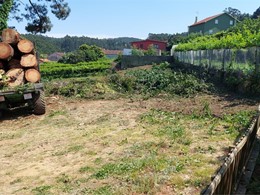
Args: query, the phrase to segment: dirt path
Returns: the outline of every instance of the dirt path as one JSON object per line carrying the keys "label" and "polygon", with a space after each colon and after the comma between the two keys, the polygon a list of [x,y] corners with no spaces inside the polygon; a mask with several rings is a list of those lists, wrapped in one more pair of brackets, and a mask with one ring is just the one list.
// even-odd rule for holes
{"label": "dirt path", "polygon": [[[59,181],[63,179],[63,186],[71,181],[78,179],[79,170],[86,164],[96,166],[98,159],[107,159],[108,162],[113,159],[120,157],[124,148],[117,146],[124,141],[123,137],[116,137],[117,134],[123,135],[128,138],[128,143],[142,135],[143,128],[138,125],[139,116],[151,109],[161,109],[185,113],[190,113],[195,110],[199,112],[208,101],[212,113],[217,116],[221,116],[224,113],[233,113],[242,109],[253,110],[257,109],[256,102],[230,98],[227,96],[221,96],[205,95],[199,97],[188,99],[171,99],[169,100],[157,98],[146,100],[119,99],[115,100],[70,100],[59,97],[50,97],[46,98],[47,104],[47,113],[42,116],[35,116],[20,110],[7,113],[0,122],[0,160],[1,164],[0,175],[0,194],[33,194],[31,193],[47,190],[55,184],[59,185]],[[164,186],[161,190],[169,189],[166,193],[172,190]],[[131,134],[132,129],[140,129]],[[72,178],[66,180],[67,174]],[[111,142],[107,142],[107,136]],[[62,190],[65,194],[67,190]],[[92,183],[91,187],[96,184]]]}

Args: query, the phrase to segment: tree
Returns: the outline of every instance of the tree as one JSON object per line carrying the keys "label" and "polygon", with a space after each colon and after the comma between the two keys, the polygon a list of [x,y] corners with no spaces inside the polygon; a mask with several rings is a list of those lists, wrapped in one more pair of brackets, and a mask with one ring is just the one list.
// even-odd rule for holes
{"label": "tree", "polygon": [[157,55],[157,51],[154,47],[153,45],[149,45],[148,48],[148,50],[144,51],[144,55],[153,56]]}
{"label": "tree", "polygon": [[13,2],[13,0],[1,0],[0,3],[1,7],[0,8],[0,31],[1,33],[3,29],[7,28],[7,22],[9,14],[9,13],[11,10]]}
{"label": "tree", "polygon": [[156,40],[161,41],[168,41],[171,36],[171,34],[163,33],[158,34],[150,33],[148,35],[148,39]]}
{"label": "tree", "polygon": [[182,32],[184,33],[178,33],[171,35],[170,39],[169,37],[168,43],[170,46],[180,44],[178,43],[183,43],[188,41],[188,33],[186,32]]}
{"label": "tree", "polygon": [[84,61],[97,61],[99,59],[104,57],[104,53],[102,52],[101,48],[98,47],[94,45],[88,46],[90,45],[84,44],[79,47],[79,52],[82,52],[84,56]]}
{"label": "tree", "polygon": [[94,45],[90,46],[86,44],[82,44],[77,50],[73,52],[71,52],[63,56],[59,61],[59,62],[66,63],[77,64],[75,63],[83,62],[96,61],[104,57],[104,53],[102,52],[101,48],[98,47]]}
{"label": "tree", "polygon": [[251,17],[250,14],[246,13],[244,13],[242,14],[240,10],[233,8],[229,7],[225,9],[224,12],[225,13],[229,14],[235,18],[240,21],[244,21],[243,20]]}
{"label": "tree", "polygon": [[144,52],[143,51],[138,49],[135,47],[133,47],[131,53],[133,56],[144,56]]}
{"label": "tree", "polygon": [[260,7],[253,13],[252,18],[255,19],[260,18]]}
{"label": "tree", "polygon": [[[28,0],[28,3],[24,4],[19,0],[0,0],[0,31],[7,27],[7,23],[8,19],[14,19],[20,22],[24,19],[28,21],[28,25],[24,28],[29,32],[36,34],[37,33],[45,33],[51,30],[52,26],[53,26],[48,15],[48,7],[51,11],[53,15],[54,14],[57,18],[61,20],[65,20],[69,15],[71,11],[67,3],[63,0],[36,0],[33,3],[32,0]],[[25,12],[21,11],[23,9],[23,5]]]}

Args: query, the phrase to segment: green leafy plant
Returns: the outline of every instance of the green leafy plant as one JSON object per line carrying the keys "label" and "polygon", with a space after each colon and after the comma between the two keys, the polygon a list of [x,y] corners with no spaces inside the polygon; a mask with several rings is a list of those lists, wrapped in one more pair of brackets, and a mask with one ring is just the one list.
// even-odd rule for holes
{"label": "green leafy plant", "polygon": [[213,35],[199,36],[188,39],[188,42],[186,42],[179,44],[175,50],[178,51],[198,50],[213,49],[219,49],[223,48],[228,49],[226,48],[238,49],[242,48],[255,46],[259,46],[260,42],[260,34],[259,30],[260,26],[260,20],[259,18],[257,19],[247,19],[239,23],[235,26],[225,31],[220,32]]}
{"label": "green leafy plant", "polygon": [[111,83],[115,90],[118,90],[122,92],[129,92],[137,94],[149,94],[150,96],[154,96],[160,93],[177,94],[175,95],[190,96],[199,92],[205,91],[210,87],[206,83],[199,79],[195,76],[191,74],[187,74],[180,72],[175,72],[171,70],[168,63],[163,63],[159,65],[155,65],[150,69],[146,69],[128,70],[123,74],[113,74],[107,77],[110,83]]}
{"label": "green leafy plant", "polygon": [[69,64],[75,64],[81,62],[85,62],[96,61],[104,57],[104,53],[102,52],[101,48],[98,47],[94,45],[91,46],[86,44],[84,44],[80,46],[79,49],[74,52],[70,52],[70,53],[64,55],[59,61],[59,62]]}
{"label": "green leafy plant", "polygon": [[38,195],[46,195],[50,194],[50,191],[49,190],[53,187],[51,186],[41,186],[37,187],[33,189],[32,190],[33,194]]}
{"label": "green leafy plant", "polygon": [[111,68],[111,60],[105,59],[103,59],[98,61],[92,62],[82,62],[75,64],[68,64],[53,62],[47,62],[41,65],[40,68],[41,71],[41,75],[44,80],[48,79],[49,80],[57,78],[66,78],[79,77],[86,76],[91,74],[95,74],[99,72],[104,72],[109,69]]}

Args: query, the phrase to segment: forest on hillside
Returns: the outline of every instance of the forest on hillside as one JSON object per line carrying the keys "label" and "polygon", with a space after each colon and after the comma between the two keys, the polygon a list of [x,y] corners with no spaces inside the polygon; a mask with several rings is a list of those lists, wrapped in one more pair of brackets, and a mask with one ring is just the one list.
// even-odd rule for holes
{"label": "forest on hillside", "polygon": [[[130,37],[126,37],[112,38],[104,39],[92,38],[83,36],[79,37],[75,36],[70,36],[68,35],[62,38],[49,37],[42,35],[26,34],[22,34],[21,36],[34,42],[36,46],[37,50],[40,54],[50,54],[56,52],[72,52],[78,49],[81,45],[85,44],[90,45],[95,45],[101,48],[112,50],[122,50],[125,48],[131,48],[131,42],[142,40],[141,39]],[[153,33],[149,33],[147,39],[157,40],[162,41],[166,41],[168,44],[168,50],[174,44],[181,42],[187,39],[189,33],[185,32],[183,33],[169,34],[165,33],[161,33],[157,34]]]}
{"label": "forest on hillside", "polygon": [[80,46],[84,44],[91,45],[95,45],[102,48],[112,50],[121,50],[125,48],[131,48],[130,43],[131,42],[136,41],[141,39],[126,37],[115,38],[103,39],[93,38],[82,36],[83,37],[72,36],[68,36],[68,35],[62,38],[57,38],[40,35],[26,34],[24,34],[21,36],[32,41],[35,43],[37,50],[40,54],[50,54],[56,52],[71,52],[77,50]]}
{"label": "forest on hillside", "polygon": [[[23,34],[22,36],[32,41],[36,44],[37,51],[41,54],[50,54],[56,52],[72,52],[78,49],[82,44],[93,45],[98,46],[98,47],[110,50],[121,50],[125,48],[131,48],[131,42],[140,40],[141,39],[130,37],[124,37],[103,39],[93,38],[88,37],[84,36],[79,37],[66,35],[65,37],[61,38],[57,38],[40,35],[28,34]],[[187,43],[194,39],[201,36],[200,34],[191,34],[189,35],[186,31],[181,33],[175,33],[171,34],[167,33],[149,33],[147,39],[157,40],[161,41],[165,41],[168,43],[167,50],[171,49],[172,45]],[[229,7],[224,10],[224,12],[229,14],[238,19],[243,23],[251,23],[250,20],[252,21],[260,17],[260,6],[253,14],[243,13],[237,9]],[[243,28],[240,24],[236,29]]]}

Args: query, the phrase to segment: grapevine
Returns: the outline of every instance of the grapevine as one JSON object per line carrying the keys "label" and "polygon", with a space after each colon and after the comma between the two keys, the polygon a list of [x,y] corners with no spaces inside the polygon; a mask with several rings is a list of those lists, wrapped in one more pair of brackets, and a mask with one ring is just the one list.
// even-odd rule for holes
{"label": "grapevine", "polygon": [[40,68],[42,77],[46,79],[63,78],[77,77],[81,76],[85,76],[92,73],[103,72],[111,68],[111,61],[109,60],[98,60],[100,61],[90,62],[84,62],[76,64],[66,64],[54,62],[49,62],[42,64]]}
{"label": "grapevine", "polygon": [[208,35],[196,37],[195,39],[191,39],[188,43],[184,43],[177,45],[176,51],[200,50],[215,49],[220,49],[224,48],[229,49],[238,49],[257,46],[258,48],[260,45],[260,34],[259,30],[260,26],[260,18],[255,20],[249,19],[244,21],[239,24],[235,27],[231,28],[226,31],[224,31],[217,33],[213,35]]}

